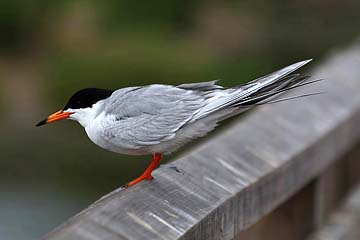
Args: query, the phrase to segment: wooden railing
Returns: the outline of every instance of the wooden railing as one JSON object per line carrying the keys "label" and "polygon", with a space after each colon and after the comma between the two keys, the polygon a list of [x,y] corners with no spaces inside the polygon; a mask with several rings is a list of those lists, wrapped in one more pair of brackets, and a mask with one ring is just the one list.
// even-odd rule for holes
{"label": "wooden railing", "polygon": [[355,183],[360,172],[360,163],[358,145],[360,137],[360,45],[355,45],[348,49],[335,53],[323,62],[314,61],[312,75],[314,79],[325,78],[325,81],[293,91],[290,95],[295,95],[311,92],[328,92],[321,95],[273,104],[261,106],[196,148],[173,162],[181,174],[169,168],[161,168],[155,171],[153,181],[146,181],[126,190],[118,190],[106,196],[47,235],[44,239],[98,240],[149,239],[171,240],[176,239],[278,239],[304,239],[327,222],[328,215],[334,209],[350,187]]}

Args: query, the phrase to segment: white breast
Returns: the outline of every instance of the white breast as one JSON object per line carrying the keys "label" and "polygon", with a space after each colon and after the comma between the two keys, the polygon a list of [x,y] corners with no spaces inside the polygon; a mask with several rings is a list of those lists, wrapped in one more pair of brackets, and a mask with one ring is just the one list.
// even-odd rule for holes
{"label": "white breast", "polygon": [[113,126],[114,121],[113,119],[114,117],[110,115],[106,115],[105,113],[101,113],[101,114],[88,124],[85,128],[85,130],[90,140],[97,145],[102,148],[113,152],[130,155],[140,155],[149,154],[151,153],[144,149],[137,149],[129,147],[129,143],[132,139],[122,139],[121,136],[116,136],[118,137],[111,136],[111,129]]}

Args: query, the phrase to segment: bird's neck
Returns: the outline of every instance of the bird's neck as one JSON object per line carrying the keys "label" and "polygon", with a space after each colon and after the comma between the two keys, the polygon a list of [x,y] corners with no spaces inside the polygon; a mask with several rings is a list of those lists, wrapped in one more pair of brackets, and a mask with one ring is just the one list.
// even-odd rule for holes
{"label": "bird's neck", "polygon": [[85,128],[95,120],[99,115],[102,111],[102,106],[103,106],[102,102],[99,102],[95,104],[90,108],[85,108],[73,110],[69,110],[75,112],[73,113],[75,114],[71,115],[71,119],[76,121],[78,122]]}

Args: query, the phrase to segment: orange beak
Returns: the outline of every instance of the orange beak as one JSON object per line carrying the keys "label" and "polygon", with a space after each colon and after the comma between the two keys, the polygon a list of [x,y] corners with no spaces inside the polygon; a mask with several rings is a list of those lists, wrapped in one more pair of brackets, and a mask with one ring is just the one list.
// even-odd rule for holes
{"label": "orange beak", "polygon": [[69,112],[63,112],[63,110],[61,110],[51,115],[47,118],[46,119],[41,121],[36,125],[37,127],[40,126],[44,125],[48,123],[52,123],[58,121],[69,118],[73,113]]}

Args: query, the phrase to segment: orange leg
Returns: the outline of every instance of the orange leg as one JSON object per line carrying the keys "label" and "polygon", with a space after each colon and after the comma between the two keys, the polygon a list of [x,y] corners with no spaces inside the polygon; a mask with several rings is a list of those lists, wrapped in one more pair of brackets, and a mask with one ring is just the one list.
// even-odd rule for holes
{"label": "orange leg", "polygon": [[152,180],[153,178],[151,174],[153,170],[157,167],[159,163],[162,158],[162,154],[160,153],[155,153],[153,156],[152,162],[150,164],[143,174],[139,177],[125,185],[125,187],[130,187],[144,180]]}

